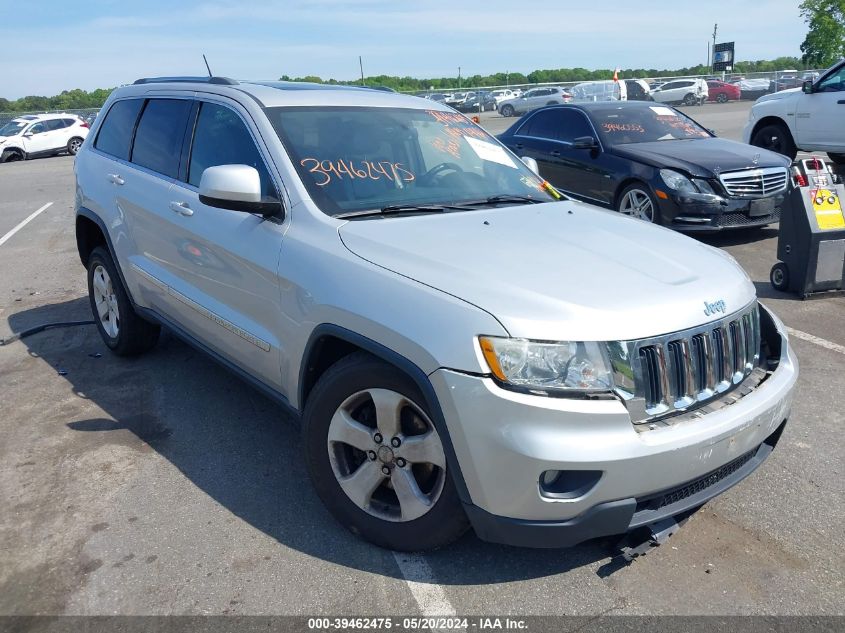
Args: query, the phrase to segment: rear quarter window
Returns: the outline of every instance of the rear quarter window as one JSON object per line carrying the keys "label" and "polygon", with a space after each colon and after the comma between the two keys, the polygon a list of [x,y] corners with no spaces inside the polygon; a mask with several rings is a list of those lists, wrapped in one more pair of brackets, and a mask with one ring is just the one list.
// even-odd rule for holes
{"label": "rear quarter window", "polygon": [[128,161],[132,136],[137,118],[143,104],[143,99],[129,99],[115,102],[109,110],[99,130],[94,148],[121,159]]}

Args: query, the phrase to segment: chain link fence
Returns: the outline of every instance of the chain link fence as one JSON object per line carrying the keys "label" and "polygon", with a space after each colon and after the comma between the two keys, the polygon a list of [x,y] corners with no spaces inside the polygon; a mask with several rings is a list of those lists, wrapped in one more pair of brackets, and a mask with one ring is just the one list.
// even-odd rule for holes
{"label": "chain link fence", "polygon": [[0,126],[4,125],[13,119],[28,115],[51,114],[57,113],[68,114],[76,114],[84,119],[90,115],[98,112],[100,108],[82,108],[80,109],[52,110],[46,111],[18,112],[0,112]]}

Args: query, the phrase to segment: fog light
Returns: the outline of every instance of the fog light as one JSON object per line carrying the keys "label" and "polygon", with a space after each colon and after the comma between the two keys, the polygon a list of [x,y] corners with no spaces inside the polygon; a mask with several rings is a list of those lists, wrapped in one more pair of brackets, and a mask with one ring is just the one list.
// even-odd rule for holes
{"label": "fog light", "polygon": [[558,499],[574,499],[584,495],[594,488],[601,478],[603,471],[577,471],[547,470],[542,473],[539,479],[540,494],[544,497]]}

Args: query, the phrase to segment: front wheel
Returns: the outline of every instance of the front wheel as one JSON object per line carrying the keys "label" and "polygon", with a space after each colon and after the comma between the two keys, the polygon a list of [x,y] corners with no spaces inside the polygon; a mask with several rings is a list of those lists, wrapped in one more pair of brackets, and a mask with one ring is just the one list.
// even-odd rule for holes
{"label": "front wheel", "polygon": [[136,355],[151,349],[157,342],[160,331],[159,327],[144,320],[135,312],[109,253],[103,247],[98,247],[93,250],[88,259],[88,277],[89,299],[96,326],[105,344],[116,354],[120,356]]}
{"label": "front wheel", "polygon": [[777,123],[772,123],[763,126],[754,133],[751,139],[751,144],[755,146],[770,150],[784,155],[794,160],[797,154],[797,149],[789,131],[783,124]]}
{"label": "front wheel", "polygon": [[840,167],[845,167],[845,154],[828,152],[828,156],[833,163]]}
{"label": "front wheel", "polygon": [[617,211],[625,215],[639,219],[647,222],[660,224],[659,208],[656,200],[646,185],[642,183],[635,183],[625,188],[619,196],[617,206]]}
{"label": "front wheel", "polygon": [[318,495],[335,518],[350,531],[379,546],[399,551],[419,551],[441,547],[460,537],[469,526],[449,471],[442,440],[421,394],[413,381],[394,367],[366,353],[360,352],[341,359],[321,377],[308,398],[303,417],[303,442],[307,467]]}
{"label": "front wheel", "polygon": [[515,111],[512,105],[506,104],[500,110],[501,115],[505,117],[510,117],[514,116]]}
{"label": "front wheel", "polygon": [[719,93],[716,97],[716,101],[719,103],[725,103],[729,100],[728,99],[727,95],[724,93]]}

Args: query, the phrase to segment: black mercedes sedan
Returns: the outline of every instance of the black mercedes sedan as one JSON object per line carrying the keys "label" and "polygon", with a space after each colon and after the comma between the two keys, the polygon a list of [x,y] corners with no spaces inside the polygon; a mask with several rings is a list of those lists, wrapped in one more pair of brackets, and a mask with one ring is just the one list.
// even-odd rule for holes
{"label": "black mercedes sedan", "polygon": [[762,226],[779,221],[782,202],[789,182],[789,160],[783,156],[760,148],[720,138],[683,113],[671,107],[647,102],[597,102],[545,107],[526,114],[498,138],[520,157],[530,157],[537,161],[540,174],[565,195],[682,231],[714,231],[737,227]]}

